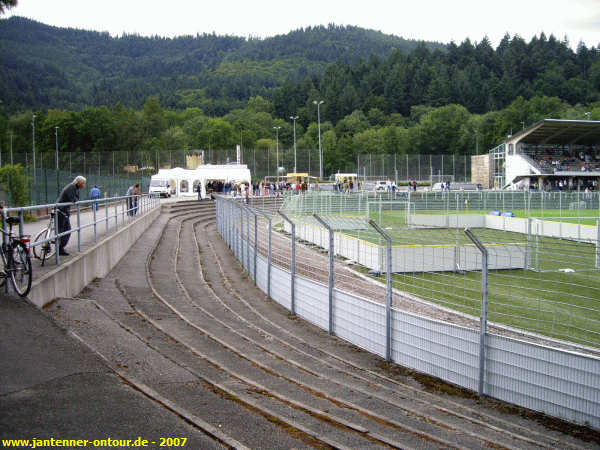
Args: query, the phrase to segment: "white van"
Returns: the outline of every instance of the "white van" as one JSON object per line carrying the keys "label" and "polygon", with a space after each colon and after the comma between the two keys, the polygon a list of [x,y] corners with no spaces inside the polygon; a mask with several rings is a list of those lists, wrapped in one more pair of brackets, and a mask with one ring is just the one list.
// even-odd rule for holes
{"label": "white van", "polygon": [[376,182],[375,186],[375,190],[378,191],[386,191],[391,190],[392,186],[392,182],[388,180],[389,181],[384,180],[381,180]]}
{"label": "white van", "polygon": [[159,178],[156,176],[152,176],[149,187],[149,196],[170,197],[171,195],[171,187],[168,180],[163,178]]}

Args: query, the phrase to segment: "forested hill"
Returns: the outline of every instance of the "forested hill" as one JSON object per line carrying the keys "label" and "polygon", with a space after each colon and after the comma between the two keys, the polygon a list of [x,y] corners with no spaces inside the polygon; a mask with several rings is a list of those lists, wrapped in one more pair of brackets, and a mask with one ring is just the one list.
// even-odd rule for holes
{"label": "forested hill", "polygon": [[[129,35],[113,38],[107,33],[54,27],[20,17],[13,17],[0,22],[0,97],[8,109],[14,111],[32,108],[54,108],[77,109],[90,105],[113,105],[118,102],[131,107],[140,107],[149,96],[159,96],[164,106],[174,108],[197,106],[212,114],[222,114],[234,107],[245,104],[249,97],[258,95],[269,96],[271,90],[286,81],[299,81],[308,76],[319,76],[332,61],[351,64],[373,55],[385,58],[395,49],[410,52],[422,43],[356,27],[322,26],[297,30],[284,35],[263,39],[207,34],[169,38]],[[429,49],[444,48],[441,44],[425,43]]]}

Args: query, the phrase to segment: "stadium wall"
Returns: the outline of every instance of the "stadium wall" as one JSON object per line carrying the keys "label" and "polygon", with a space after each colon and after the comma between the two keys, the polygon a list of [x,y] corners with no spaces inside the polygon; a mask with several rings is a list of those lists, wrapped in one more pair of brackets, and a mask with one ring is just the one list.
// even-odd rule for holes
{"label": "stadium wall", "polygon": [[522,218],[486,215],[440,215],[414,214],[408,219],[411,226],[420,227],[443,228],[486,228],[504,231],[555,238],[595,243],[598,239],[598,230],[596,226],[532,218],[528,219]]}
{"label": "stadium wall", "polygon": [[[397,273],[422,272],[438,272],[462,270],[481,270],[482,265],[481,254],[473,245],[449,245],[409,245],[392,247],[392,272]],[[334,236],[334,250],[335,254],[356,262],[367,268],[383,272],[386,266],[385,245],[379,245],[337,232]],[[508,244],[495,246],[488,261],[488,269],[521,269],[525,267],[526,259],[526,251],[525,246]],[[329,232],[324,227],[308,224],[297,224],[296,229],[296,235],[298,239],[304,240],[326,249],[329,245]],[[287,233],[291,232],[291,226],[285,222],[284,228]],[[463,216],[468,219],[472,218],[481,221],[481,216]],[[439,216],[430,216],[434,218]]]}

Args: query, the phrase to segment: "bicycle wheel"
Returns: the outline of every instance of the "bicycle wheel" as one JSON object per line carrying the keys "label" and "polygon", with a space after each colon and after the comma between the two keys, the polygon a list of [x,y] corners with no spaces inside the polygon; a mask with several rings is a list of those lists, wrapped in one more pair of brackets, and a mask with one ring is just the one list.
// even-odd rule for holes
{"label": "bicycle wheel", "polygon": [[[55,249],[55,241],[53,240],[47,242],[43,244],[33,246],[33,254],[36,259],[48,259],[54,255]],[[52,231],[48,228],[47,228],[40,231],[35,237],[33,243],[46,239],[51,236]]]}
{"label": "bicycle wheel", "polygon": [[21,242],[14,242],[11,249],[12,253],[12,261],[8,262],[9,267],[8,268],[15,291],[22,297],[24,297],[29,293],[32,282],[32,270],[31,259],[27,247]]}
{"label": "bicycle wheel", "polygon": [[[6,282],[6,279],[8,276],[5,271],[5,266],[4,259],[3,255],[0,255],[0,288],[3,288]],[[1,242],[0,245],[4,245]]]}

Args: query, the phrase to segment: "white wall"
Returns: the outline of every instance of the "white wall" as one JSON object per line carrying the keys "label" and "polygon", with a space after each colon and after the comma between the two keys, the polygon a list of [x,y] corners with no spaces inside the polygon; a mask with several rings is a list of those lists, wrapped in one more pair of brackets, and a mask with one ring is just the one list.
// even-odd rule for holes
{"label": "white wall", "polygon": [[[451,245],[416,245],[392,246],[392,271],[396,273],[417,272],[436,272],[462,270],[481,270],[482,262],[480,251],[473,245],[463,245],[459,246]],[[341,233],[334,233],[334,248],[335,254],[357,262],[367,268],[382,271],[386,270],[385,248]],[[495,245],[489,248],[488,269],[509,269],[524,268],[526,260],[526,250],[524,245]],[[296,237],[305,240],[325,249],[329,249],[329,233],[325,228],[309,224],[301,224],[296,226]],[[459,216],[459,223],[461,217],[465,217],[469,223],[473,217],[483,223],[482,216]],[[284,228],[287,232],[291,232],[291,226],[285,222]],[[430,219],[442,216],[423,216]]]}
{"label": "white wall", "polygon": [[517,154],[515,155],[506,155],[505,167],[506,169],[506,176],[505,183],[507,184],[511,182],[518,176],[525,176],[536,173],[540,172],[535,168],[524,158],[521,155]]}

